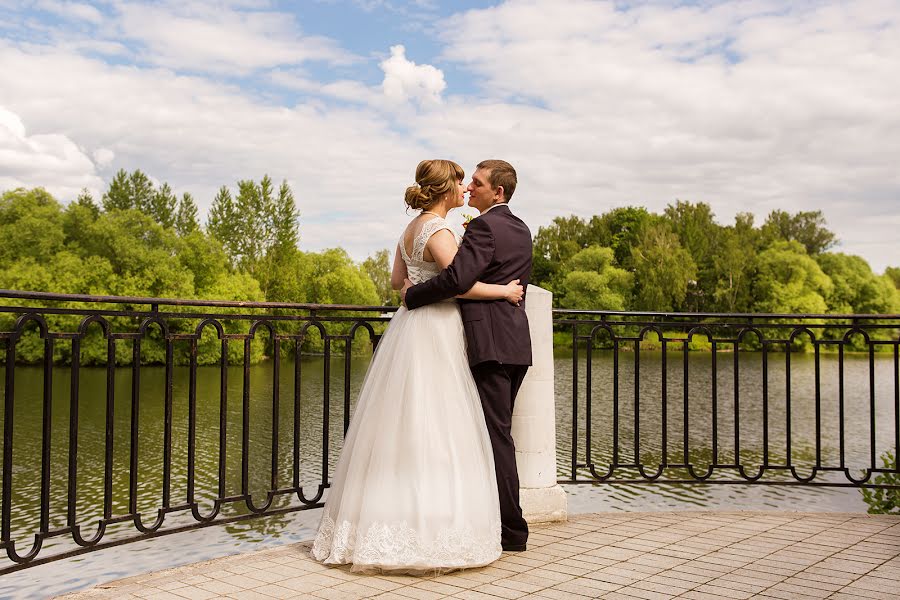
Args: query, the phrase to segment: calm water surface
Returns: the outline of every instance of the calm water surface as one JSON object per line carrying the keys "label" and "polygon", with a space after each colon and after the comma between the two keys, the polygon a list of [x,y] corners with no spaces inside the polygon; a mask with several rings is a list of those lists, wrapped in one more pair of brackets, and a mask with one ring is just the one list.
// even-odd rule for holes
{"label": "calm water surface", "polygon": [[[316,509],[182,533],[113,548],[0,577],[0,596],[31,597],[56,594],[139,573],[311,538],[321,511]],[[816,463],[814,365],[811,355],[791,355],[791,419],[787,420],[785,355],[768,356],[768,447],[763,444],[763,386],[761,354],[741,354],[738,409],[735,413],[733,357],[719,353],[716,403],[718,462],[735,460],[735,414],[739,415],[741,458],[745,464],[758,465],[767,450],[770,463],[786,461],[787,429],[790,422],[792,463],[804,467]],[[721,509],[840,511],[866,511],[858,489],[771,486],[591,485],[567,485],[570,512]],[[19,553],[26,553],[38,524],[43,379],[40,368],[18,367],[15,376],[12,529]],[[77,519],[87,537],[93,534],[102,511],[105,432],[106,370],[82,368],[80,376]],[[163,496],[164,368],[143,368],[140,381],[138,509],[152,522]],[[271,479],[273,364],[268,361],[250,368],[249,485],[255,504],[262,504]],[[220,374],[216,366],[198,369],[196,495],[205,514],[216,495],[219,454],[219,418]],[[313,496],[322,475],[323,365],[322,358],[303,358],[299,406],[300,479],[308,496]],[[845,357],[845,462],[857,470],[870,465],[869,366],[867,355]],[[68,435],[71,386],[69,369],[56,367],[52,383],[51,528],[64,527],[68,480]],[[688,376],[690,460],[703,472],[713,455],[711,354],[691,353]],[[663,408],[661,354],[642,352],[640,366],[638,454],[654,471],[662,456]],[[596,352],[592,360],[590,457],[602,472],[613,457],[613,407],[615,403],[612,353]],[[127,513],[132,381],[130,370],[120,369],[115,375],[113,514]],[[226,494],[240,493],[241,452],[243,369],[237,366],[228,370],[226,426]],[[183,502],[187,488],[187,369],[175,369],[173,385],[172,504]],[[838,464],[840,445],[837,357],[823,354],[821,374],[821,461]],[[684,375],[679,355],[669,352],[666,383],[668,462],[683,462],[684,437]],[[572,359],[560,356],[556,361],[558,471],[561,478],[571,475],[572,429]],[[294,441],[293,361],[281,364],[277,477],[280,486],[291,485]],[[893,363],[888,355],[875,360],[876,454],[893,447],[895,413]],[[619,354],[619,462],[634,461],[634,354]],[[332,359],[328,464],[332,470],[340,449],[343,430],[344,362]],[[585,360],[581,360],[578,387],[578,461],[587,458]],[[354,402],[367,367],[367,358],[352,359],[349,395]],[[46,540],[41,557],[74,546],[64,539]],[[130,523],[109,527],[105,539],[135,531]],[[190,516],[170,515],[163,527],[193,522]],[[300,504],[285,497],[276,499],[276,507]],[[241,514],[235,505],[222,514]]]}

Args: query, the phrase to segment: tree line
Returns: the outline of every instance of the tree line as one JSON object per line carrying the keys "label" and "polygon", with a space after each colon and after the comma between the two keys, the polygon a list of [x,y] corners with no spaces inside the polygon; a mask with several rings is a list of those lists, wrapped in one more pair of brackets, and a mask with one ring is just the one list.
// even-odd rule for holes
{"label": "tree line", "polygon": [[[300,218],[293,192],[286,181],[276,185],[269,176],[219,188],[204,225],[199,222],[197,204],[189,193],[176,194],[167,183],[156,184],[143,171],[118,171],[99,200],[86,191],[65,205],[41,188],[11,190],[0,195],[0,288],[9,289],[102,295],[362,305],[396,305],[400,297],[389,287],[393,249],[382,249],[358,264],[340,247],[317,252],[301,251]],[[719,225],[708,204],[678,201],[658,215],[638,206],[618,208],[590,218],[558,217],[535,233],[533,283],[552,291],[557,307],[606,310],[813,313],[900,313],[900,268],[889,268],[884,275],[874,274],[864,258],[828,251],[838,242],[819,212],[772,212],[758,228],[751,214],[738,214],[733,225]],[[105,343],[97,326],[81,346],[84,364],[105,362]],[[33,362],[41,359],[44,344],[32,331],[16,346],[20,359]],[[142,349],[145,361],[158,362],[165,356],[161,333],[153,329]],[[201,363],[218,361],[218,343],[208,328],[201,343]],[[49,315],[53,330],[74,331],[78,325],[73,316]],[[271,353],[271,342],[256,338],[251,346],[254,361]],[[132,354],[126,344],[118,344],[117,361],[127,365]],[[65,343],[55,345],[56,360],[71,361]],[[231,360],[239,363],[243,354],[239,344],[231,344]],[[305,343],[306,350],[321,348],[321,341],[312,336]],[[11,316],[0,317],[3,330],[12,328]],[[180,363],[187,360],[186,348],[175,356]],[[233,322],[234,332],[246,326]]]}
{"label": "tree line", "polygon": [[[0,288],[77,294],[336,304],[383,305],[371,276],[341,248],[306,253],[299,248],[299,215],[292,191],[285,181],[277,187],[267,175],[258,181],[241,180],[232,188],[222,186],[214,199],[205,227],[199,223],[197,205],[189,193],[177,196],[166,182],[156,186],[140,169],[130,173],[119,170],[99,200],[85,191],[65,206],[42,188],[10,190],[0,196]],[[92,326],[82,346],[82,363],[91,364],[106,362],[106,347],[99,326]],[[32,330],[17,345],[17,357],[26,362],[38,362],[42,357],[43,343]],[[161,363],[165,351],[159,330],[153,327],[142,347],[143,360]],[[200,346],[201,364],[219,360],[218,341],[208,327]],[[81,319],[64,315],[47,315],[52,331],[75,331]],[[271,352],[272,344],[258,334],[251,347],[254,362]],[[55,359],[61,362],[71,361],[69,344],[55,344]],[[131,345],[118,343],[117,362],[130,364]],[[231,343],[229,361],[242,361],[242,344]],[[321,349],[322,341],[312,334],[304,345],[307,350]],[[246,333],[246,323],[225,323],[229,331]],[[0,328],[12,329],[12,316],[0,316]],[[178,363],[187,362],[187,347],[175,352]],[[125,331],[133,330],[133,324],[112,318]],[[186,321],[179,325],[189,332],[194,325]]]}
{"label": "tree line", "polygon": [[731,226],[717,223],[709,204],[677,201],[658,215],[640,207],[621,207],[587,219],[574,216],[555,218],[551,224],[538,230],[534,239],[534,283],[553,292],[558,307],[577,309],[683,312],[834,313],[900,313],[900,268],[890,266],[882,276],[874,273],[868,263],[859,256],[830,251],[838,241],[834,233],[828,229],[822,211],[772,211],[760,226],[755,226],[753,214],[739,212]]}

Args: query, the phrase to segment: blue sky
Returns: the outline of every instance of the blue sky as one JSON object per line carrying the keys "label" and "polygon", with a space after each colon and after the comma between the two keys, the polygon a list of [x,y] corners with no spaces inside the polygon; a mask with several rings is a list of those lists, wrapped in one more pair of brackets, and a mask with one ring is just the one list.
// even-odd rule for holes
{"label": "blue sky", "polygon": [[381,0],[242,0],[141,2],[134,0],[0,0],[0,189],[42,185],[67,203],[84,187],[99,195],[118,168],[145,170],[153,179],[194,195],[204,214],[218,187],[266,174],[292,184],[301,214],[301,244],[307,251],[342,245],[357,259],[394,244],[407,219],[401,196],[421,158],[450,157],[468,169],[484,158],[507,158],[521,175],[514,208],[535,231],[559,214],[589,216],[629,203],[660,211],[677,199],[710,203],[720,223],[730,223],[737,212],[752,212],[760,223],[771,210],[821,210],[842,241],[839,250],[864,256],[876,270],[900,263],[900,77],[900,5],[894,0],[782,2],[773,0],[612,2],[600,0],[508,0],[500,3]]}

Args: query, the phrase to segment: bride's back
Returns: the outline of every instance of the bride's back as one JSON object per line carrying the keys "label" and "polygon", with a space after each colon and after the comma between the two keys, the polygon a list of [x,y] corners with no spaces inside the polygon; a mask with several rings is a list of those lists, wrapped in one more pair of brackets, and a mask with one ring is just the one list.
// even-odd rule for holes
{"label": "bride's back", "polygon": [[411,221],[405,229],[400,241],[401,255],[406,265],[410,281],[414,284],[430,279],[439,273],[440,269],[427,247],[428,240],[438,231],[445,229],[450,230],[459,241],[457,236],[445,219],[438,216],[430,218],[424,218],[420,215]]}

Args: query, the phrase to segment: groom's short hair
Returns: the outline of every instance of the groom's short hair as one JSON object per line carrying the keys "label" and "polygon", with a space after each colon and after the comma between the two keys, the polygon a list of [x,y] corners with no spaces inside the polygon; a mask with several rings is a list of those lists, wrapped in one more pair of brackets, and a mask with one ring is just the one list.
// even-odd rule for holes
{"label": "groom's short hair", "polygon": [[504,190],[504,197],[507,202],[511,199],[515,190],[517,182],[516,170],[506,161],[495,159],[481,161],[476,168],[489,170],[488,181],[492,189],[502,186]]}

